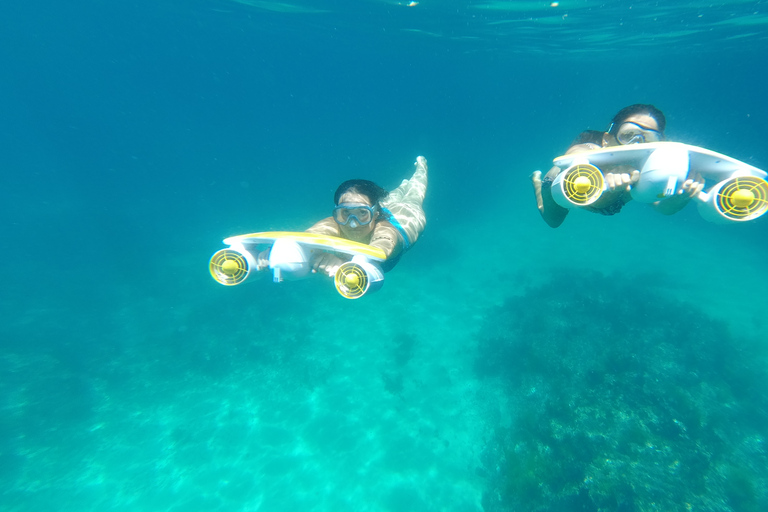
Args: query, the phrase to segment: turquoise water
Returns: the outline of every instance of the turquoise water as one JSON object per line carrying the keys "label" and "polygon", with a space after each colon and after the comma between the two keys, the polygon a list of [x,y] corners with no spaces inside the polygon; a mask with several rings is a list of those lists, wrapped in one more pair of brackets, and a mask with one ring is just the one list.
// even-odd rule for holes
{"label": "turquoise water", "polygon": [[[629,204],[616,218],[573,212],[562,227],[552,231],[538,217],[527,176],[547,167],[582,129],[605,129],[613,113],[629,103],[654,103],[667,114],[669,138],[717,150],[763,169],[768,168],[768,103],[765,97],[768,4],[760,1],[665,5],[654,2],[466,2],[302,1],[79,2],[77,6],[35,0],[0,6],[0,283],[0,509],[15,511],[165,510],[354,511],[658,510],[757,511],[768,507],[767,421],[766,219],[726,227],[705,222],[692,205],[673,217],[661,217],[642,204]],[[367,178],[394,189],[421,153],[429,159],[428,229],[375,295],[348,302],[323,278],[276,285],[263,281],[232,288],[219,286],[208,275],[207,261],[226,236],[265,230],[302,230],[329,213],[334,189],[345,178]]]}

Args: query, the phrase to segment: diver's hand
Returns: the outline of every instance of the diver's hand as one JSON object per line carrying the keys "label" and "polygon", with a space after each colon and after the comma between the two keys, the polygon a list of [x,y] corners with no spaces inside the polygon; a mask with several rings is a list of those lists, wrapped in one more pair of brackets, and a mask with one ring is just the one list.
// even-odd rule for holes
{"label": "diver's hand", "polygon": [[699,173],[693,173],[683,184],[681,188],[677,193],[680,196],[686,197],[689,199],[697,197],[699,193],[701,193],[705,185],[705,181]]}
{"label": "diver's hand", "polygon": [[607,188],[606,192],[625,191],[630,191],[632,186],[638,182],[640,178],[640,171],[634,170],[631,175],[626,173],[605,173],[605,180]]}
{"label": "diver's hand", "polygon": [[660,213],[667,215],[671,215],[678,212],[684,208],[692,198],[697,197],[702,191],[706,182],[699,173],[693,173],[682,185],[677,191],[675,195],[670,196],[657,202],[653,203],[654,208]]}
{"label": "diver's hand", "polygon": [[314,260],[312,266],[312,273],[320,272],[332,277],[335,275],[338,269],[345,261],[332,254],[325,252],[321,252]]}
{"label": "diver's hand", "polygon": [[602,208],[618,200],[620,196],[629,191],[633,185],[639,181],[640,175],[640,171],[634,171],[631,175],[627,173],[606,173],[604,177],[606,188],[597,200],[591,206],[595,208]]}
{"label": "diver's hand", "polygon": [[256,270],[259,271],[266,269],[269,265],[269,256],[271,248],[261,251],[257,254],[255,258],[256,262]]}
{"label": "diver's hand", "polygon": [[532,173],[530,177],[533,186],[538,208],[541,212],[544,209],[542,193],[541,192],[542,183],[541,178],[541,171],[537,170]]}

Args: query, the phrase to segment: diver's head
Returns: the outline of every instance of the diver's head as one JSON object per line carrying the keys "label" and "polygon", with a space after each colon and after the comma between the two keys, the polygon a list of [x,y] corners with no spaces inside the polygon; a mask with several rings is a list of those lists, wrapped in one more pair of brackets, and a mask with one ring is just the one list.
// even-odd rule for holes
{"label": "diver's head", "polygon": [[666,123],[664,113],[651,104],[635,104],[624,108],[615,115],[605,137],[608,145],[624,145],[638,143],[655,142],[663,140]]}
{"label": "diver's head", "polygon": [[336,206],[333,211],[333,218],[338,225],[343,236],[351,240],[365,242],[374,228],[377,220],[382,217],[381,207],[379,202],[389,194],[386,190],[372,182],[367,180],[348,180],[339,186],[334,196],[334,202]]}

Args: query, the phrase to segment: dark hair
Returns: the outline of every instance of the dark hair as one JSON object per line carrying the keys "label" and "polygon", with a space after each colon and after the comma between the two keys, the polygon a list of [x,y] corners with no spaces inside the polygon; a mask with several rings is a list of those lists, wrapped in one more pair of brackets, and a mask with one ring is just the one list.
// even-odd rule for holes
{"label": "dark hair", "polygon": [[570,146],[581,144],[590,143],[600,146],[602,143],[604,132],[600,131],[592,130],[587,130],[582,132],[571,142]]}
{"label": "dark hair", "polygon": [[663,112],[654,106],[649,104],[634,104],[620,110],[613,118],[608,133],[615,135],[622,123],[629,117],[638,114],[646,114],[653,118],[657,123],[659,127],[659,131],[663,134],[666,126],[666,120]]}
{"label": "dark hair", "polygon": [[337,206],[342,195],[347,192],[352,192],[360,194],[367,197],[371,201],[372,205],[376,205],[382,200],[386,198],[389,193],[383,188],[371,181],[356,179],[344,181],[337,189],[334,195],[334,204]]}

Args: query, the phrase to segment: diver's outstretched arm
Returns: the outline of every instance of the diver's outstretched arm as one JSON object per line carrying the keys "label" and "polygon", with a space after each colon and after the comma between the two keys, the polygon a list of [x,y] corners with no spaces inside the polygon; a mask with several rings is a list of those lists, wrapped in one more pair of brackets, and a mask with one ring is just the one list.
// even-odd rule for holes
{"label": "diver's outstretched arm", "polygon": [[550,227],[555,228],[559,227],[565,219],[569,210],[560,206],[555,202],[551,192],[551,187],[552,181],[561,170],[557,167],[553,167],[542,180],[541,171],[535,171],[530,177],[533,186],[538,208],[543,219]]}
{"label": "diver's outstretched arm", "polygon": [[305,231],[307,232],[322,235],[340,237],[342,236],[339,228],[337,223],[334,221],[333,217],[328,217],[319,221]]}

